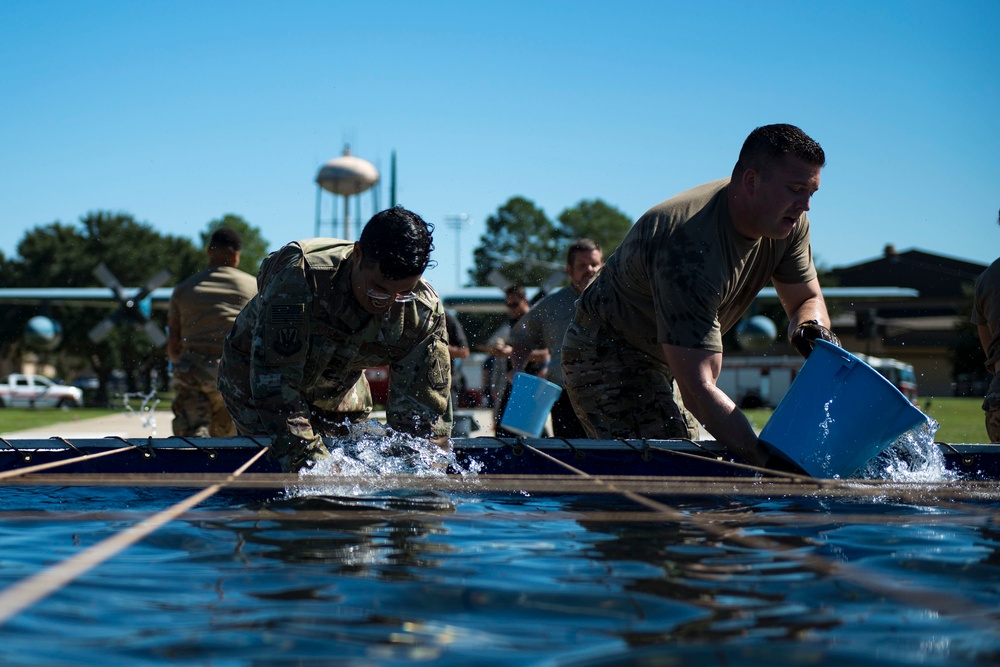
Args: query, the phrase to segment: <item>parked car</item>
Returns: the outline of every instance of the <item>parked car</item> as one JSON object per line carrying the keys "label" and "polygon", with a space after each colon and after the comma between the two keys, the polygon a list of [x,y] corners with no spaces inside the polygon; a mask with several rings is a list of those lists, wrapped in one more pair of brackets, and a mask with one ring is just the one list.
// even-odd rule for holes
{"label": "parked car", "polygon": [[0,407],[78,407],[82,405],[83,393],[80,388],[58,384],[48,378],[39,375],[11,374],[0,385]]}

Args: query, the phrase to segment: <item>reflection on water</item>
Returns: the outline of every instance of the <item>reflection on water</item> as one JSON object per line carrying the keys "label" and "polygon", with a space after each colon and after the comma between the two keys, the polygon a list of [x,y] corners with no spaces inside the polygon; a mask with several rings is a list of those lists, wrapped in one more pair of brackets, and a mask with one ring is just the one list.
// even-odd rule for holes
{"label": "reflection on water", "polygon": [[[603,664],[801,664],[986,664],[1000,657],[1000,637],[993,631],[998,617],[948,615],[935,611],[935,595],[960,597],[970,609],[1000,607],[1000,535],[990,525],[997,506],[955,508],[808,498],[785,499],[685,498],[673,504],[693,519],[678,524],[640,520],[641,508],[617,496],[452,495],[396,490],[365,497],[287,497],[240,503],[231,495],[172,523],[1,627],[0,659],[5,664],[177,664],[293,664],[341,660],[349,664]],[[130,521],[73,520],[74,514],[122,509],[157,509],[175,500],[171,492],[69,489],[53,491],[44,506],[62,519],[0,523],[0,578],[4,586],[128,526]],[[808,557],[856,566],[880,578],[926,589],[928,604],[915,604],[847,582],[808,563]],[[735,533],[767,537],[787,552],[751,548],[719,538],[708,523]],[[38,508],[25,494],[13,504]]]}
{"label": "reflection on water", "polygon": [[[273,492],[226,490],[0,626],[0,662],[5,665],[173,664],[521,665],[934,665],[991,664],[1000,660],[1000,534],[994,526],[1000,503],[876,498],[824,497],[816,491],[789,497],[749,497],[738,494],[672,497],[666,485],[647,495],[684,513],[685,521],[665,521],[620,494],[439,493],[385,485],[384,474],[443,475],[444,465],[457,466],[449,453],[368,427],[337,443],[332,456],[302,480],[339,470],[366,480],[351,488],[319,485]],[[122,530],[190,495],[190,489],[16,488],[5,489],[0,516],[0,588],[8,586]],[[902,446],[878,472],[932,467]],[[473,463],[460,473],[474,479],[478,467]]]}

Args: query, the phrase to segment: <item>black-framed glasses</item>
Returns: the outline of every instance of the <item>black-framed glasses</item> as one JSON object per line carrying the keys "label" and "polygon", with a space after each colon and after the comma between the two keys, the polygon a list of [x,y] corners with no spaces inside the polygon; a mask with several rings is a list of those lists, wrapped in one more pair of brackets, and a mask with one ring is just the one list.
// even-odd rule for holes
{"label": "black-framed glasses", "polygon": [[414,292],[405,292],[392,295],[372,289],[368,289],[367,295],[375,305],[385,305],[391,300],[400,303],[407,303],[416,300],[417,296]]}

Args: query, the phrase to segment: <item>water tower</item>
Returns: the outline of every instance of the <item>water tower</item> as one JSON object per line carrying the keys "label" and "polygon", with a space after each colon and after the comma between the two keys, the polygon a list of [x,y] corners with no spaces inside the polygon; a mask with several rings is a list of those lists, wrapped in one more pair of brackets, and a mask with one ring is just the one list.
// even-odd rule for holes
{"label": "water tower", "polygon": [[[326,191],[344,198],[343,238],[350,241],[350,220],[349,213],[351,196],[356,197],[357,205],[359,230],[361,225],[360,214],[360,194],[370,189],[379,182],[379,172],[371,162],[352,155],[348,145],[342,155],[327,162],[321,167],[315,179],[318,186],[316,205],[316,223],[315,236],[320,236],[322,191]],[[373,189],[373,213],[378,210],[378,196],[377,189]],[[331,214],[331,226],[336,228],[335,214]]]}

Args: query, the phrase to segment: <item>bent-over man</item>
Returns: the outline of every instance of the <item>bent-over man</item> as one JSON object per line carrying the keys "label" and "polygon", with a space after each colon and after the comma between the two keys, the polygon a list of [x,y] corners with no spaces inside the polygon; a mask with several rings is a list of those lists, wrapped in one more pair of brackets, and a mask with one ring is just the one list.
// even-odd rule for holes
{"label": "bent-over man", "polygon": [[364,369],[388,364],[390,377],[387,411],[387,425],[401,432],[439,440],[451,436],[450,364],[444,310],[434,289],[421,277],[431,260],[433,226],[400,206],[376,214],[366,225],[358,242],[321,238],[293,242],[268,256],[261,268],[257,295],[242,312],[226,339],[219,384],[229,410],[241,433],[271,435],[271,449],[286,471],[294,471],[329,455],[321,438],[345,433],[350,424],[365,420],[374,409]]}
{"label": "bent-over man", "polygon": [[575,409],[591,438],[698,438],[698,421],[725,447],[748,462],[763,465],[770,459],[745,416],[716,384],[722,364],[722,334],[735,325],[765,284],[772,282],[790,322],[788,334],[794,347],[806,356],[817,337],[836,342],[811,256],[808,212],[826,158],[821,146],[794,125],[771,125],[755,129],[747,138],[730,177],[696,187],[655,206],[639,219],[578,302],[578,311],[567,332],[562,351],[566,385]]}

